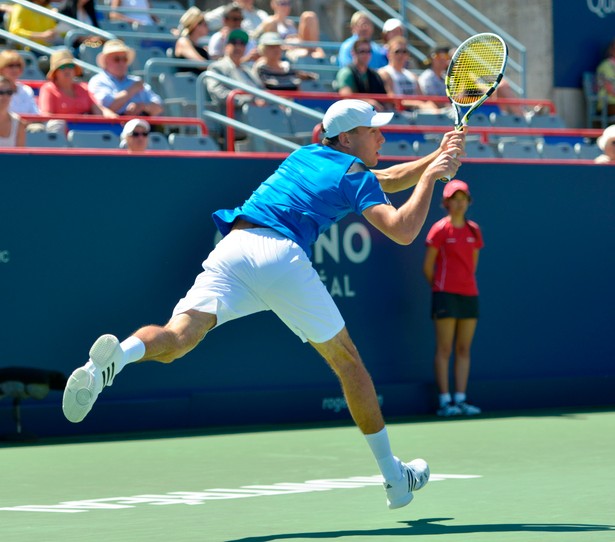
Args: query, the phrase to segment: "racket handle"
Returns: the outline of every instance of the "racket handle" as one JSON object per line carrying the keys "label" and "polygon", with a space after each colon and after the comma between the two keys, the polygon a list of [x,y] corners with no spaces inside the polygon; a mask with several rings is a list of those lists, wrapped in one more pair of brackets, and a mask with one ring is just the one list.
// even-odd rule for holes
{"label": "racket handle", "polygon": [[[439,179],[438,180],[444,183],[448,182],[452,179],[448,176],[445,176]],[[455,154],[452,156],[455,158],[458,156]]]}

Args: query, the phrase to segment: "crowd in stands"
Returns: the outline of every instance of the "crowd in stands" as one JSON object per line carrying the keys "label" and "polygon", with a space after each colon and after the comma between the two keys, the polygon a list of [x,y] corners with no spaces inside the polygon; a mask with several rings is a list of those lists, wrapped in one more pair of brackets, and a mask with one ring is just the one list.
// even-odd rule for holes
{"label": "crowd in stands", "polygon": [[[403,22],[393,18],[385,21],[378,38],[370,15],[362,11],[354,12],[349,23],[350,36],[341,43],[337,52],[321,48],[320,22],[315,12],[293,13],[293,0],[271,0],[268,10],[258,9],[252,0],[235,0],[208,11],[203,11],[195,6],[186,10],[170,32],[177,40],[168,44],[167,57],[190,61],[196,65],[176,67],[178,72],[190,72],[197,75],[206,70],[265,90],[301,90],[304,81],[317,81],[321,74],[302,65],[319,62],[338,71],[322,87],[345,97],[357,94],[383,95],[383,99],[365,98],[378,110],[402,106],[407,111],[437,112],[449,106],[445,100],[429,100],[431,96],[445,97],[444,76],[453,51],[447,43],[433,47],[423,63],[411,55]],[[7,27],[12,33],[58,50],[47,59],[47,81],[36,96],[31,88],[20,82],[24,69],[24,59],[17,51],[5,50],[0,53],[0,73],[13,89],[7,114],[93,114],[111,118],[119,116],[157,116],[165,114],[164,99],[131,70],[135,59],[135,48],[119,39],[105,40],[97,36],[77,36],[68,48],[63,42],[70,25],[14,4],[9,6]],[[96,10],[95,0],[66,0],[59,8],[59,13],[98,28],[103,20],[129,23],[133,30],[146,30],[161,21],[149,11],[152,7],[150,0],[110,0],[110,9],[103,13]],[[75,59],[79,58],[80,46],[92,38],[101,49],[95,63],[103,70],[86,81]],[[223,114],[231,87],[213,78],[208,78],[206,82],[212,108]],[[615,112],[615,91],[608,86],[615,59],[615,41],[608,58],[599,69],[605,83],[603,92],[612,92]],[[235,99],[237,113],[246,104],[263,105],[265,101],[246,94]],[[514,99],[515,93],[505,79],[497,90],[497,97]],[[529,111],[517,105],[502,107],[503,112],[527,116]],[[49,0],[33,0],[39,6],[50,7]],[[400,97],[404,98],[394,106],[390,98]]]}

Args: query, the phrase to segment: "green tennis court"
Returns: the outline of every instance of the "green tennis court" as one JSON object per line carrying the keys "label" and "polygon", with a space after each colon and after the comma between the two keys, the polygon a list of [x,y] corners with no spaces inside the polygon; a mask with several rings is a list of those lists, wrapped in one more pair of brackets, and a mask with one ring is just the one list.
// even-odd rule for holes
{"label": "green tennis court", "polygon": [[375,466],[367,445],[354,427],[299,428],[232,433],[143,435],[114,440],[62,441],[1,448],[0,537],[1,542],[63,542],[87,540],[91,542],[192,541],[218,542],[311,541],[397,541],[411,536],[413,541],[532,542],[615,542],[615,410],[595,410],[590,412],[564,411],[469,419],[441,420],[421,418],[388,424],[394,451],[407,461],[420,455],[429,461],[433,478],[408,507],[389,512]]}

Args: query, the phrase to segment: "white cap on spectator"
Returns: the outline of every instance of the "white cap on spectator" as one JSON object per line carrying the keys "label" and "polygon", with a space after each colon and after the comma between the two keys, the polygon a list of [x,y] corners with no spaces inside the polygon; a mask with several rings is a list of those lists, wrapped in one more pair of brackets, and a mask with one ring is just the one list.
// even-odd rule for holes
{"label": "white cap on spectator", "polygon": [[609,125],[603,132],[599,138],[598,136],[597,143],[598,146],[603,152],[609,140],[615,139],[615,125]]}
{"label": "white cap on spectator", "polygon": [[146,121],[142,119],[135,118],[130,120],[125,124],[121,134],[121,139],[124,140],[133,133],[136,128],[140,127],[150,133],[151,128],[150,124]]}
{"label": "white cap on spectator", "polygon": [[342,132],[347,132],[357,127],[378,127],[386,125],[392,120],[394,112],[377,112],[373,106],[364,101],[355,99],[344,99],[336,102],[329,107],[323,118],[322,125],[324,134],[328,139],[337,136]]}
{"label": "white cap on spectator", "polygon": [[383,23],[382,33],[386,33],[401,27],[403,26],[401,21],[399,19],[393,18],[389,18],[391,19],[386,20],[384,24]]}

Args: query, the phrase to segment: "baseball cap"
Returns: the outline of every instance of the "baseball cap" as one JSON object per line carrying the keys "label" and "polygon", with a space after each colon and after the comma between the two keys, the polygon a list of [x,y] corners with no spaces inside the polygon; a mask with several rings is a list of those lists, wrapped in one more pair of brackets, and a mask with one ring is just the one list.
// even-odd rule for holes
{"label": "baseball cap", "polygon": [[344,99],[336,102],[328,108],[323,118],[322,125],[324,134],[328,139],[337,136],[342,132],[346,132],[360,126],[371,127],[378,127],[386,125],[392,120],[394,112],[377,112],[373,106],[364,101],[355,99]]}
{"label": "baseball cap", "polygon": [[615,125],[610,125],[605,129],[601,135],[597,140],[597,144],[599,148],[604,152],[606,145],[609,140],[615,138]]}
{"label": "baseball cap", "polygon": [[241,29],[233,29],[229,34],[227,38],[227,42],[230,42],[234,40],[239,40],[246,44],[248,43],[249,39],[248,33]]}
{"label": "baseball cap", "polygon": [[470,191],[468,185],[463,181],[456,179],[452,180],[445,185],[443,192],[443,198],[447,199],[453,196],[457,191],[461,191],[469,197],[471,197]]}
{"label": "baseball cap", "polygon": [[130,120],[125,124],[121,134],[121,139],[125,139],[132,134],[137,127],[141,127],[148,132],[152,129],[150,125],[146,120],[135,118]]}
{"label": "baseball cap", "polygon": [[283,45],[284,41],[278,32],[264,32],[259,39],[259,45],[269,46],[274,45]]}
{"label": "baseball cap", "polygon": [[393,18],[389,18],[391,19],[386,20],[383,25],[382,30],[383,33],[386,33],[401,27],[403,26],[401,21],[399,19]]}

